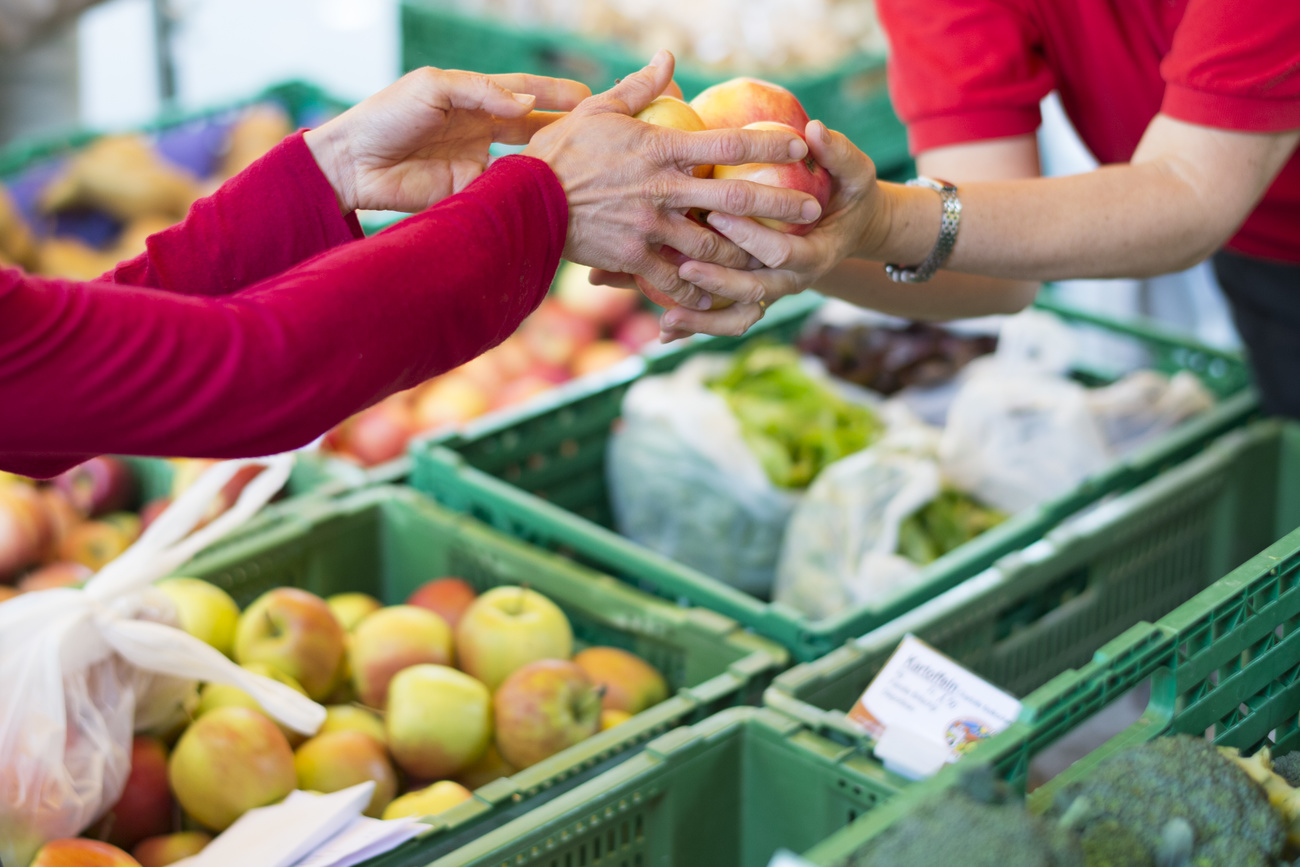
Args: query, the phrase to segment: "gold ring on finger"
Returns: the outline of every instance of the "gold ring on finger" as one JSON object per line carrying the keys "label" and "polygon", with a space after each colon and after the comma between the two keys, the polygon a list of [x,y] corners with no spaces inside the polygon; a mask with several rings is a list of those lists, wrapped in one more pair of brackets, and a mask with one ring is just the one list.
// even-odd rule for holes
{"label": "gold ring on finger", "polygon": [[757,302],[757,303],[761,311],[765,312],[768,306],[766,300],[760,299]]}

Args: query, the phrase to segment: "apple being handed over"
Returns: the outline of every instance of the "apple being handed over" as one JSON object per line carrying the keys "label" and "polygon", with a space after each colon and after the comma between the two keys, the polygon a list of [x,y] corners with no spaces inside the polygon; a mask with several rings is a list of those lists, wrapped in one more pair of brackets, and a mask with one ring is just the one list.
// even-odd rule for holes
{"label": "apple being handed over", "polygon": [[545,659],[530,663],[511,674],[494,695],[493,702],[497,746],[503,758],[517,768],[527,768],[597,733],[601,725],[601,690],[578,665],[569,660]]}
{"label": "apple being handed over", "polygon": [[302,685],[312,699],[320,701],[329,694],[344,653],[344,631],[325,601],[314,594],[293,587],[278,587],[267,592],[253,602],[241,615],[236,626],[233,656],[238,663],[262,662],[282,671]]}
{"label": "apple being handed over", "polygon": [[690,101],[690,105],[709,130],[745,127],[758,121],[774,121],[786,124],[802,132],[810,121],[808,115],[795,95],[785,88],[769,82],[749,77],[737,77],[707,88]]}
{"label": "apple being handed over", "polygon": [[[785,164],[750,163],[737,166],[715,166],[714,177],[720,179],[737,179],[806,192],[816,198],[824,212],[830,200],[833,181],[829,173],[809,155],[797,162]],[[755,218],[758,223],[788,234],[805,235],[819,223],[793,224],[766,218]],[[797,129],[785,123],[766,121],[747,124],[743,129],[788,131],[803,137],[802,127]]]}

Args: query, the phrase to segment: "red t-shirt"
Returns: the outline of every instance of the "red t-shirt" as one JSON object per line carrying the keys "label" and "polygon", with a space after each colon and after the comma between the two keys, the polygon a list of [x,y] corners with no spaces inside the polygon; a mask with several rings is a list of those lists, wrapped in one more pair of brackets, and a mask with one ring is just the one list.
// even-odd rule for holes
{"label": "red t-shirt", "polygon": [[98,280],[84,283],[28,275],[17,269],[0,269],[0,470],[48,477],[99,453],[230,458],[275,453],[306,444],[355,411],[477,356],[509,335],[544,298],[564,247],[568,215],[563,190],[545,162],[520,156],[502,158],[461,193],[366,240],[353,217],[341,217],[334,194],[301,137],[295,134],[192,209],[183,222],[148,239],[148,251]]}
{"label": "red t-shirt", "polygon": [[[1261,0],[878,0],[879,16],[891,42],[890,87],[895,109],[907,126],[913,154],[944,145],[1033,133],[1040,123],[1039,101],[1054,89],[1084,142],[1101,163],[1127,163],[1156,112],[1194,124],[1248,132],[1276,132],[1300,128],[1300,2]],[[1300,152],[1293,155],[1228,246],[1249,256],[1300,263]]]}

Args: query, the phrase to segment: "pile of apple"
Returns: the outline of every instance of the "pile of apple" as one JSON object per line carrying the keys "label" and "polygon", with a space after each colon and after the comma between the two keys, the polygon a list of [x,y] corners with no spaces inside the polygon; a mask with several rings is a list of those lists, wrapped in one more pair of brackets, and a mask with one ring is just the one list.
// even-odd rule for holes
{"label": "pile of apple", "polygon": [[[89,460],[45,483],[0,472],[0,602],[23,592],[80,584],[130,546],[148,524],[215,461],[200,459],[175,459],[170,493],[139,505],[139,485],[129,465],[120,459],[104,455]],[[231,506],[245,485],[262,468],[251,467],[239,472],[221,491],[204,520],[210,520]]]}
{"label": "pile of apple", "polygon": [[[727,129],[783,130],[802,136],[810,119],[795,95],[779,85],[749,77],[738,77],[707,88],[688,103],[671,95],[661,95],[635,117],[645,122],[692,132]],[[817,199],[824,212],[830,200],[833,180],[828,172],[809,155],[800,161],[787,164],[750,163],[738,166],[695,166],[693,173],[698,178],[738,179],[805,192]],[[770,228],[792,235],[802,235],[811,231],[817,224],[794,224],[759,217],[758,222]],[[650,300],[664,308],[672,308],[677,304],[639,276],[636,284]],[[675,248],[664,246],[661,251],[679,265],[686,258]],[[730,299],[714,296],[713,309],[725,308],[733,303]],[[686,215],[705,226],[706,214],[693,211]]]}
{"label": "pile of apple", "polygon": [[607,368],[634,354],[659,337],[658,316],[643,307],[644,300],[633,291],[589,284],[587,267],[563,261],[551,293],[510,338],[472,361],[354,415],[326,436],[326,448],[368,467],[402,456],[412,436],[460,424],[493,411],[519,404],[564,382]]}
{"label": "pile of apple", "polygon": [[247,810],[277,802],[296,789],[328,793],[371,780],[376,784],[366,815],[385,819],[436,814],[472,797],[470,790],[541,761],[667,698],[668,684],[660,673],[637,655],[615,647],[588,647],[574,654],[572,628],[564,612],[544,595],[525,587],[497,586],[479,595],[468,581],[449,575],[425,582],[403,604],[386,606],[365,593],[345,593],[325,598],[294,587],[272,588],[241,612],[233,599],[217,586],[197,578],[173,577],[156,585],[174,603],[180,627],[231,657],[243,667],[272,678],[326,705],[325,724],[309,737],[275,723],[247,692],[226,684],[202,684],[167,725],[135,736],[130,774],[120,799],[80,839],[48,843],[34,862],[41,867],[87,865],[161,867],[197,852]]}

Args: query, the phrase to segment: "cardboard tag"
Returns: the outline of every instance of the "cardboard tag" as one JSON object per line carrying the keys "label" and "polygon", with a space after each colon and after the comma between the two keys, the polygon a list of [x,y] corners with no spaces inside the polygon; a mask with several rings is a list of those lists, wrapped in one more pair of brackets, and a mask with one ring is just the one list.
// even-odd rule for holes
{"label": "cardboard tag", "polygon": [[1004,730],[1017,718],[1021,705],[1016,698],[994,687],[909,633],[849,713],[849,718],[877,739],[876,755],[900,773],[915,778],[932,775],[942,763],[937,760],[938,756],[953,763],[980,741]]}

